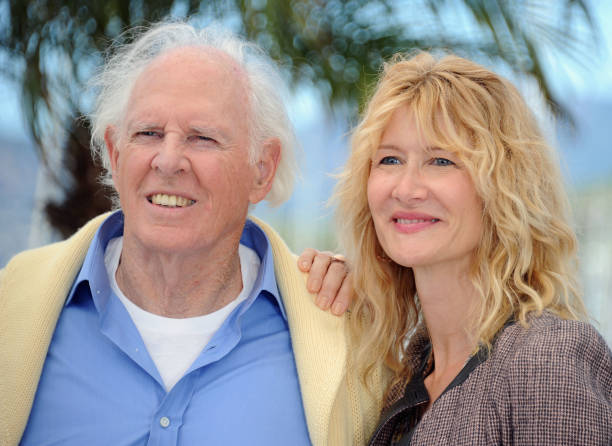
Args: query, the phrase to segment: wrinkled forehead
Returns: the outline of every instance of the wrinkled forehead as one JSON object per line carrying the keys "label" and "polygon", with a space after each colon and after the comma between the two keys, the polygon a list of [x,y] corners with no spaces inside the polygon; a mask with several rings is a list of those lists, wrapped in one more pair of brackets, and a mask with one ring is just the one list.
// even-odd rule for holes
{"label": "wrinkled forehead", "polygon": [[226,92],[232,92],[237,96],[247,94],[247,78],[245,70],[233,58],[223,51],[210,47],[183,47],[165,51],[150,62],[136,79],[131,94],[144,84],[168,84],[178,87],[186,83],[199,83],[203,86],[211,86],[217,90],[218,94]]}
{"label": "wrinkled forehead", "polygon": [[209,72],[213,67],[221,76],[231,76],[228,80],[246,82],[246,74],[244,70],[236,60],[228,54],[221,50],[216,48],[204,46],[186,46],[167,50],[163,52],[151,61],[142,72],[153,71],[170,67],[181,67],[196,72],[208,69]]}
{"label": "wrinkled forehead", "polygon": [[247,79],[244,69],[231,57],[222,51],[208,47],[185,47],[166,51],[157,57],[147,65],[136,79],[130,93],[125,110],[123,122],[128,125],[133,119],[142,120],[142,116],[132,116],[146,114],[153,110],[164,110],[168,112],[195,114],[199,112],[208,119],[238,122],[244,123],[248,121],[249,105]]}

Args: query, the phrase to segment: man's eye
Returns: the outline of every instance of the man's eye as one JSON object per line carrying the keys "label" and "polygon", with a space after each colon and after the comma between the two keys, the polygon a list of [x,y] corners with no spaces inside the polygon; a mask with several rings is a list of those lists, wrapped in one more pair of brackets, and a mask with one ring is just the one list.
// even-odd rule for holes
{"label": "man's eye", "polygon": [[195,143],[218,143],[215,139],[208,136],[202,135],[193,135],[189,137],[189,140]]}
{"label": "man's eye", "polygon": [[435,158],[432,160],[432,164],[438,166],[450,166],[455,165],[455,163],[445,158],[441,158],[437,157],[439,158]]}
{"label": "man's eye", "polygon": [[397,158],[393,156],[385,156],[380,160],[379,164],[384,165],[395,165],[400,164],[400,160]]}
{"label": "man's eye", "polygon": [[158,132],[149,130],[145,131],[140,131],[136,133],[136,136],[139,137],[158,137],[160,136]]}

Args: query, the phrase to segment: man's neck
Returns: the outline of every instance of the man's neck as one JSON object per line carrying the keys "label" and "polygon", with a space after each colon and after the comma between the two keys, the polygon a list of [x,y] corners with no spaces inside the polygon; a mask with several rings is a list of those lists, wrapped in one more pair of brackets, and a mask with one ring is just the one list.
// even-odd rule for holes
{"label": "man's neck", "polygon": [[212,249],[205,253],[173,254],[152,252],[141,249],[136,242],[124,237],[124,242],[119,266],[116,273],[117,284],[123,293],[135,304],[146,311],[166,317],[179,318],[193,317],[211,313],[223,307],[236,298],[243,288],[237,239],[231,246]]}

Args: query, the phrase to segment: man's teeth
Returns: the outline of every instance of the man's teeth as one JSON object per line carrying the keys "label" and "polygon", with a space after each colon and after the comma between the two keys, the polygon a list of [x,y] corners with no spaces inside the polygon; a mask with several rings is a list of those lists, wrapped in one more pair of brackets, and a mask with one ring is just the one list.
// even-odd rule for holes
{"label": "man's teeth", "polygon": [[154,204],[163,206],[172,207],[184,207],[189,206],[195,203],[195,201],[181,196],[162,194],[157,194],[150,196],[150,202]]}
{"label": "man's teeth", "polygon": [[436,218],[428,219],[404,219],[398,218],[397,217],[396,222],[400,224],[415,224],[419,223],[430,222],[434,223],[440,220]]}

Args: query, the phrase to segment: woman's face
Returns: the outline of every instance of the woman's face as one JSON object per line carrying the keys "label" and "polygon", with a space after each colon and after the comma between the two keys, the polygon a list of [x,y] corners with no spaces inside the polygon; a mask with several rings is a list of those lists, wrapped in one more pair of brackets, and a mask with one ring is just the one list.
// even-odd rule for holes
{"label": "woman's face", "polygon": [[435,147],[431,147],[418,135],[414,118],[408,106],[404,105],[394,112],[383,134],[378,148],[373,155],[367,190],[368,201],[378,239],[386,254],[396,263],[413,268],[442,266],[464,269],[468,267],[473,253],[479,242],[482,228],[482,204],[468,173],[456,155]]}

